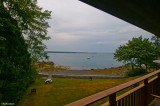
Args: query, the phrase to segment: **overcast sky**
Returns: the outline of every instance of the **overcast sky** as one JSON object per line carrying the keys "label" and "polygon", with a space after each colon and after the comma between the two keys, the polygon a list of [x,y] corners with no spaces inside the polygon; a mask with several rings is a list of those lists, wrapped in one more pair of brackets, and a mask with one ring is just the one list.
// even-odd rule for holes
{"label": "overcast sky", "polygon": [[116,49],[118,47],[134,37],[138,37],[141,35],[147,38],[151,38],[152,34],[139,28],[128,23],[122,20],[110,15],[109,14],[90,6],[77,0],[38,0],[38,5],[45,9],[52,11],[51,18],[49,21],[49,25],[51,26],[48,30],[48,35],[52,38],[44,43],[48,46],[47,50],[60,51],[70,51],[89,52],[114,52]]}

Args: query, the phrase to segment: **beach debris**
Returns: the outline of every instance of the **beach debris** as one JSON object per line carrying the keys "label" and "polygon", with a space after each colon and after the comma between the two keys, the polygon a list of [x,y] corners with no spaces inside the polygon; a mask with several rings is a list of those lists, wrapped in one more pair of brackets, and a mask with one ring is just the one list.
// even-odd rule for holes
{"label": "beach debris", "polygon": [[49,61],[47,62],[39,62],[35,63],[35,65],[38,71],[53,71],[66,70],[70,69],[70,67],[68,66],[57,66],[53,63],[55,62]]}

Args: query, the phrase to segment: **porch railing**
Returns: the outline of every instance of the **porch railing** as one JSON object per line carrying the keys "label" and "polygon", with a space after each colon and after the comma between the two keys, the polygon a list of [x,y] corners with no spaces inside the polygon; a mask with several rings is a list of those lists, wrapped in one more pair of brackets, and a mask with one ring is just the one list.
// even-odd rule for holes
{"label": "porch railing", "polygon": [[[109,101],[103,104],[100,105],[103,106],[146,106],[155,98],[151,95],[153,94],[156,95],[160,95],[160,70],[159,70],[157,71],[156,71],[141,77],[128,82],[114,87],[100,92],[90,96],[83,98],[79,100],[66,105],[64,106],[83,106],[91,104],[96,102],[104,98],[109,97]],[[117,93],[125,89],[135,85],[136,84],[137,84],[140,83],[140,85],[134,88],[119,96],[116,96]]]}

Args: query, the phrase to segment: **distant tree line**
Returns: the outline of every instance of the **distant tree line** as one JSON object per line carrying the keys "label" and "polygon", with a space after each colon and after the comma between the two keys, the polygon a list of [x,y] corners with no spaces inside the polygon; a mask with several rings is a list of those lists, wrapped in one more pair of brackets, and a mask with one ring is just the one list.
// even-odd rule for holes
{"label": "distant tree line", "polygon": [[47,36],[47,29],[49,26],[45,19],[47,19],[51,18],[50,17],[51,12],[46,10],[42,12],[42,8],[39,7],[36,0],[1,0],[0,3],[0,103],[13,103],[17,104],[18,102],[22,97],[29,85],[33,82],[34,82],[36,74],[36,70],[33,65],[34,63],[43,58],[48,58],[47,54],[40,52],[46,49],[46,45],[44,45],[42,41],[44,40],[48,40],[50,37]]}
{"label": "distant tree line", "polygon": [[154,67],[155,66],[155,62],[154,64],[153,60],[157,60],[160,56],[160,37],[156,36],[153,36],[151,39],[152,41],[149,40],[149,38],[144,38],[143,40],[142,36],[141,36],[137,38],[133,37],[132,40],[129,40],[128,43],[127,43],[123,45],[119,45],[121,46],[117,48],[114,54],[114,58],[118,60],[117,61],[123,62],[125,64],[132,66],[132,70],[134,70],[134,67],[138,68],[142,68],[142,66],[143,64],[146,68],[146,72],[150,67]]}

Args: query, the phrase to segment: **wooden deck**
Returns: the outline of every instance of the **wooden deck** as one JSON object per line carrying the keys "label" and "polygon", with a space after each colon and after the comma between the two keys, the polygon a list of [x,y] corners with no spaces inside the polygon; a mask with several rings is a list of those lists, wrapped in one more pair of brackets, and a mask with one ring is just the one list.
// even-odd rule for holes
{"label": "wooden deck", "polygon": [[[109,101],[106,101],[106,103],[100,105],[103,106],[147,106],[155,97],[152,95],[160,95],[160,70],[159,70],[157,71],[156,71],[144,76],[128,82],[117,86],[103,91],[87,97],[83,98],[79,100],[66,105],[64,106],[83,106],[91,104],[102,99],[106,97],[109,97]],[[141,81],[141,84],[139,86],[135,87],[127,92],[119,96],[116,96],[116,92],[117,93],[129,87],[133,86],[138,83],[140,83]]]}

